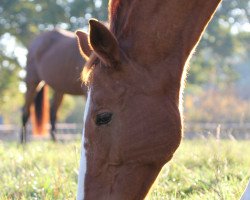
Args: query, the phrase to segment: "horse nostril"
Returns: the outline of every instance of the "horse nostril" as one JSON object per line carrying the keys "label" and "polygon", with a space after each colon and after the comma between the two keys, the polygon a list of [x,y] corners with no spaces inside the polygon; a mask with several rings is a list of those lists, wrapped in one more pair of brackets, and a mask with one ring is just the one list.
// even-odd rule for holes
{"label": "horse nostril", "polygon": [[107,124],[112,120],[112,116],[113,114],[108,112],[104,112],[104,113],[97,114],[96,117],[95,122],[97,126],[99,126]]}

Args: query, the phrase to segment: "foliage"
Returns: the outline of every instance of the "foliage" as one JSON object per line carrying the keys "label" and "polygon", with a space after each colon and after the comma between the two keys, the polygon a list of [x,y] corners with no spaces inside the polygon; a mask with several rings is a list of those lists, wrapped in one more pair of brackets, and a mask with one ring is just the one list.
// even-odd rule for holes
{"label": "foliage", "polygon": [[[152,189],[150,194],[147,200],[162,200],[171,199],[175,200],[222,199],[238,199],[243,191],[249,178],[249,170],[250,160],[248,155],[250,154],[250,146],[248,141],[220,141],[211,139],[209,140],[200,140],[184,141],[171,162],[164,167]],[[11,199],[75,199],[77,184],[77,175],[80,153],[80,141],[64,143],[53,143],[41,141],[29,143],[26,147],[18,146],[14,143],[0,143],[0,154],[1,158],[0,167],[0,192],[0,199],[4,200]]]}
{"label": "foliage", "polygon": [[74,123],[82,123],[83,121],[83,115],[84,111],[85,99],[83,96],[74,97],[70,95],[65,95],[63,101],[62,105],[60,109],[60,115],[58,116],[58,120],[59,122]]}
{"label": "foliage", "polygon": [[[250,33],[250,4],[248,0],[224,0],[209,25],[198,47],[195,55],[190,65],[190,70],[188,80],[189,84],[202,84],[201,87],[205,85],[211,85],[213,86],[218,85],[224,88],[235,83],[235,81],[240,78],[235,68],[238,64],[247,62],[246,56],[248,53],[249,47],[250,39],[249,37]],[[243,34],[245,40],[241,39]],[[210,73],[213,77],[211,79]]]}
{"label": "foliage", "polygon": [[7,32],[14,36],[25,46],[29,44],[31,39],[41,31],[55,27],[60,27],[65,28],[71,30],[82,28],[88,24],[88,18],[95,17],[101,20],[107,20],[107,1],[93,0],[84,1],[80,0],[60,0],[56,1],[52,0],[47,0],[43,1],[37,0],[4,0],[1,2],[0,11],[1,16],[0,25],[0,35],[1,35]]}
{"label": "foliage", "polygon": [[64,121],[67,123],[82,123],[83,121],[83,115],[84,111],[85,99],[84,97],[76,97],[74,103],[75,101],[75,105],[73,109],[72,108],[70,113],[69,113]]}
{"label": "foliage", "polygon": [[211,122],[223,123],[228,122],[233,122],[244,123],[250,121],[250,103],[248,99],[239,98],[239,95],[232,90],[219,91],[213,90],[199,91],[201,90],[195,90],[194,93],[190,92],[187,92],[184,98],[184,115],[186,121]]}
{"label": "foliage", "polygon": [[[19,77],[18,79],[19,68],[16,68],[16,60],[13,60],[5,56],[0,54],[0,62],[2,57],[3,59],[2,63],[0,63],[0,113],[0,118],[2,114],[4,118],[6,123],[15,122],[17,123],[17,113],[19,113],[20,107],[20,103],[22,103],[21,93],[17,92],[19,87]],[[12,116],[11,113],[16,113]]]}

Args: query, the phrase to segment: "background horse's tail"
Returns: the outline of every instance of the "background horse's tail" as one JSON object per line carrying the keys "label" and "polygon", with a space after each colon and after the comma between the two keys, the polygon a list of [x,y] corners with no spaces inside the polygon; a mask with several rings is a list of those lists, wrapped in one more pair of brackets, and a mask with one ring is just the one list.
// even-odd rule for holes
{"label": "background horse's tail", "polygon": [[48,86],[44,84],[37,94],[35,98],[34,104],[31,107],[31,119],[33,131],[32,131],[34,135],[46,135],[48,134],[48,130],[49,114],[49,109],[48,90]]}

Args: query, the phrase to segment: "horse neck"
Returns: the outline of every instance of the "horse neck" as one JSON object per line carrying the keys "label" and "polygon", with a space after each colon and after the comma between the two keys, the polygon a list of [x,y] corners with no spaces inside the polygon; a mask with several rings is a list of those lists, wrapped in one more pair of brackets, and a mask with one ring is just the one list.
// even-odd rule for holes
{"label": "horse neck", "polygon": [[196,45],[199,40],[201,35],[211,18],[216,8],[221,0],[177,0],[169,0],[165,1],[159,0],[150,1],[134,0],[113,0],[110,4],[110,16],[111,30],[116,36],[119,42],[120,47],[124,50],[129,57],[138,64],[147,68],[156,68],[160,73],[169,72],[175,73],[175,77],[179,77],[179,81],[180,83],[185,64],[192,50]]}

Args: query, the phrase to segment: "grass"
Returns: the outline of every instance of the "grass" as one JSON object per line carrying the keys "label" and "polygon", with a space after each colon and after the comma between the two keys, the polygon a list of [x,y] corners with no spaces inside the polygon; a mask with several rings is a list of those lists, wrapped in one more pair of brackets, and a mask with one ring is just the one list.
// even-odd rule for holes
{"label": "grass", "polygon": [[[183,141],[172,161],[163,168],[147,199],[152,200],[205,200],[218,199],[225,200],[238,199],[246,186],[250,173],[250,141],[244,141],[220,140],[211,139],[207,140],[199,140]],[[0,143],[0,200],[19,199],[75,199],[77,184],[77,175],[80,152],[80,141],[54,144],[50,142],[41,142],[31,142],[24,148],[14,143]]]}
{"label": "grass", "polygon": [[31,142],[24,148],[13,143],[0,143],[0,156],[1,160],[0,165],[0,199],[41,199],[75,199],[77,184],[77,178],[78,162],[80,153],[79,150],[80,142],[74,143],[65,143],[54,144],[50,142]]}

